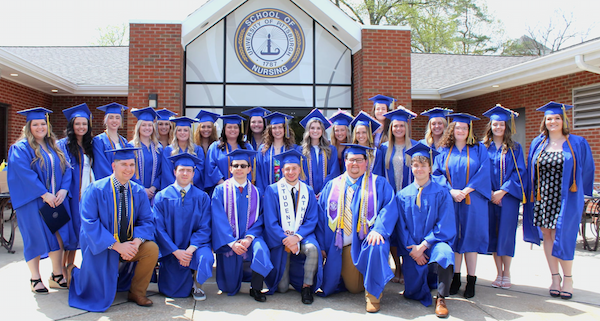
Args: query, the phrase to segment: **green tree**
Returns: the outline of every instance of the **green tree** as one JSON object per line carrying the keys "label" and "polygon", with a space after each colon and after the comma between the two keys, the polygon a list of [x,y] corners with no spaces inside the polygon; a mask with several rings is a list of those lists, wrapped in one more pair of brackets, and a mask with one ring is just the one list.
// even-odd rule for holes
{"label": "green tree", "polygon": [[102,28],[98,28],[99,35],[93,45],[102,46],[124,46],[128,45],[129,41],[128,37],[129,29],[127,24],[124,23],[120,25],[110,25],[106,27]]}

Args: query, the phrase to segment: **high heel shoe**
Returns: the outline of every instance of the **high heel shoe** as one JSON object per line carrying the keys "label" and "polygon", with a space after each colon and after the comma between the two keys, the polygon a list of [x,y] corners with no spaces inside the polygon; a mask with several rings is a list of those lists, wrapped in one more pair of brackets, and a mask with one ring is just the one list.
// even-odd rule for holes
{"label": "high heel shoe", "polygon": [[42,283],[43,286],[42,280],[40,279],[30,279],[31,284],[31,291],[37,294],[48,294],[48,289],[44,286],[43,288],[39,289],[35,289],[36,286],[40,283]]}
{"label": "high heel shoe", "polygon": [[52,272],[50,280],[49,278],[49,281],[48,279],[50,288],[59,289],[67,289],[68,287],[67,281],[63,276],[62,274],[56,275],[55,276]]}
{"label": "high heel shoe", "polygon": [[[560,294],[561,299],[569,300],[570,299],[573,297],[573,293],[572,292],[562,291],[561,289]],[[572,276],[570,276],[564,275],[565,278],[572,278]]]}
{"label": "high heel shoe", "polygon": [[[549,291],[550,296],[555,297],[559,297],[561,293],[560,289],[554,289],[550,288]],[[557,274],[552,274],[552,278],[556,277],[554,276],[559,276],[559,286],[562,281],[562,278],[559,273],[555,273]]]}

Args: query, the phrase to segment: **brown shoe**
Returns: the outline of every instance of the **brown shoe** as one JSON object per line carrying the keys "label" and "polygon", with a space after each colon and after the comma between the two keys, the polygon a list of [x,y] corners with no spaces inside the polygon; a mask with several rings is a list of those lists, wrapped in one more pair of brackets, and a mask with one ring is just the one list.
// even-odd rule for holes
{"label": "brown shoe", "polygon": [[446,318],[449,316],[449,312],[446,305],[445,298],[441,297],[438,297],[436,300],[436,304],[435,311],[437,317],[442,318]]}
{"label": "brown shoe", "polygon": [[374,303],[367,301],[366,304],[366,311],[370,313],[375,313],[379,311],[380,309],[380,303]]}
{"label": "brown shoe", "polygon": [[153,302],[145,296],[142,296],[136,295],[130,292],[128,295],[128,301],[133,302],[140,306],[147,307],[152,306]]}

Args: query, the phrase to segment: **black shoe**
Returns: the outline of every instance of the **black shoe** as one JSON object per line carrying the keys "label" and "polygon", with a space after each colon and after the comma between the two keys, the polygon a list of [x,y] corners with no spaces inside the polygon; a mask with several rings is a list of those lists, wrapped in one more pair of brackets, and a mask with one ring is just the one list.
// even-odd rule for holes
{"label": "black shoe", "polygon": [[467,283],[466,288],[464,293],[464,297],[468,299],[469,298],[471,298],[475,296],[475,286],[477,278],[478,277],[474,276],[467,275]]}
{"label": "black shoe", "polygon": [[303,287],[301,291],[301,293],[302,303],[307,304],[312,304],[314,300],[313,294],[310,287]]}
{"label": "black shoe", "polygon": [[460,288],[461,284],[461,273],[454,273],[453,279],[450,287],[449,292],[450,295],[454,295],[457,294]]}
{"label": "black shoe", "polygon": [[261,302],[265,302],[267,299],[265,294],[258,290],[250,289],[249,295],[253,297],[256,301]]}

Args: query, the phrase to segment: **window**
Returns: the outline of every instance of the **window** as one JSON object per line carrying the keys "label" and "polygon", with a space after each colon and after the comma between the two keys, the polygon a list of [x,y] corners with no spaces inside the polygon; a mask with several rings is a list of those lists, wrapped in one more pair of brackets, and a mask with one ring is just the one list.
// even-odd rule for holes
{"label": "window", "polygon": [[572,114],[573,129],[579,129],[596,128],[600,127],[600,84],[596,84],[594,85],[573,89],[573,104],[574,106]]}

